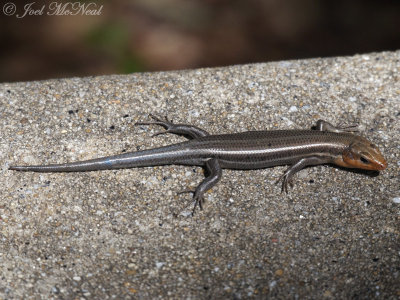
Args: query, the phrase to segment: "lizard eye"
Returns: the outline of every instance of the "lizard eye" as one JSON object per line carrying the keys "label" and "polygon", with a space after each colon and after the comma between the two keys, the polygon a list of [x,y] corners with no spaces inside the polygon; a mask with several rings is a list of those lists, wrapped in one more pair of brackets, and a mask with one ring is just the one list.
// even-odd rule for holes
{"label": "lizard eye", "polygon": [[361,156],[360,157],[360,161],[365,164],[369,164],[369,162],[365,157]]}

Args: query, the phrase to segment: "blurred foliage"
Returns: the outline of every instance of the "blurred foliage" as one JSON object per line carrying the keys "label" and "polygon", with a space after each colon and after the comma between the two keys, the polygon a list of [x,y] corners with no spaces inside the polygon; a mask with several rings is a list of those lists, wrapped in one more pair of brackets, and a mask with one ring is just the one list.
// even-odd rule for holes
{"label": "blurred foliage", "polygon": [[[376,2],[357,0],[320,1],[316,0],[245,0],[121,0],[107,1],[85,0],[79,3],[102,9],[99,15],[88,15],[28,16],[21,18],[0,14],[0,38],[2,42],[0,49],[0,81],[34,80],[51,78],[191,68],[324,56],[351,55],[357,53],[400,49],[400,1],[388,0]],[[11,0],[17,6],[17,13],[22,14],[25,5],[32,2],[24,0]],[[38,9],[44,5],[47,10],[49,2],[33,2],[32,7]],[[60,4],[77,3],[64,0],[56,0]]]}
{"label": "blurred foliage", "polygon": [[127,25],[120,22],[106,22],[89,30],[86,36],[85,41],[94,51],[102,53],[115,62],[115,68],[118,73],[128,73],[146,71],[139,57],[129,48],[130,42],[130,34],[127,28]]}

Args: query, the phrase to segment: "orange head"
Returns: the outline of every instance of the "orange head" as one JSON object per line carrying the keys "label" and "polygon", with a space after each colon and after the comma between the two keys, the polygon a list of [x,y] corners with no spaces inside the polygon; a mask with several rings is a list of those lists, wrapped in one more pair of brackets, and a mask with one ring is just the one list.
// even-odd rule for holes
{"label": "orange head", "polygon": [[363,138],[360,138],[350,144],[348,148],[343,151],[342,155],[337,158],[334,163],[340,166],[350,168],[355,168],[369,170],[385,170],[388,164],[385,159],[376,145]]}

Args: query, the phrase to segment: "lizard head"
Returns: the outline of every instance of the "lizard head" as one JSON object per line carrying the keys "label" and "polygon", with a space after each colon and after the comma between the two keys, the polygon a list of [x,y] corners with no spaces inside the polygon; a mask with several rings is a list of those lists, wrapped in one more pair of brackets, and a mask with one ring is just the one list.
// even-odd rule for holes
{"label": "lizard head", "polygon": [[369,170],[375,170],[377,171],[386,169],[388,164],[383,156],[377,146],[372,143],[364,138],[359,137],[359,139],[350,144],[343,152],[341,156],[340,156],[335,160],[335,164],[344,167],[351,168],[355,168]]}

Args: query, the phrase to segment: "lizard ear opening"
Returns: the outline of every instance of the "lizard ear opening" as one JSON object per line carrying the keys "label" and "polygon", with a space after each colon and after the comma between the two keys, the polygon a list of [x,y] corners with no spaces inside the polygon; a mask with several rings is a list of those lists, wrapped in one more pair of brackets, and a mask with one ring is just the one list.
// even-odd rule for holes
{"label": "lizard ear opening", "polygon": [[343,151],[342,155],[338,156],[334,161],[335,164],[342,167],[350,168],[354,168],[354,156],[351,150],[352,149],[347,149]]}
{"label": "lizard ear opening", "polygon": [[339,165],[344,167],[351,168],[358,167],[354,164],[357,160],[356,153],[354,153],[351,149],[351,147],[349,147],[349,148],[343,151],[340,161],[341,162]]}

